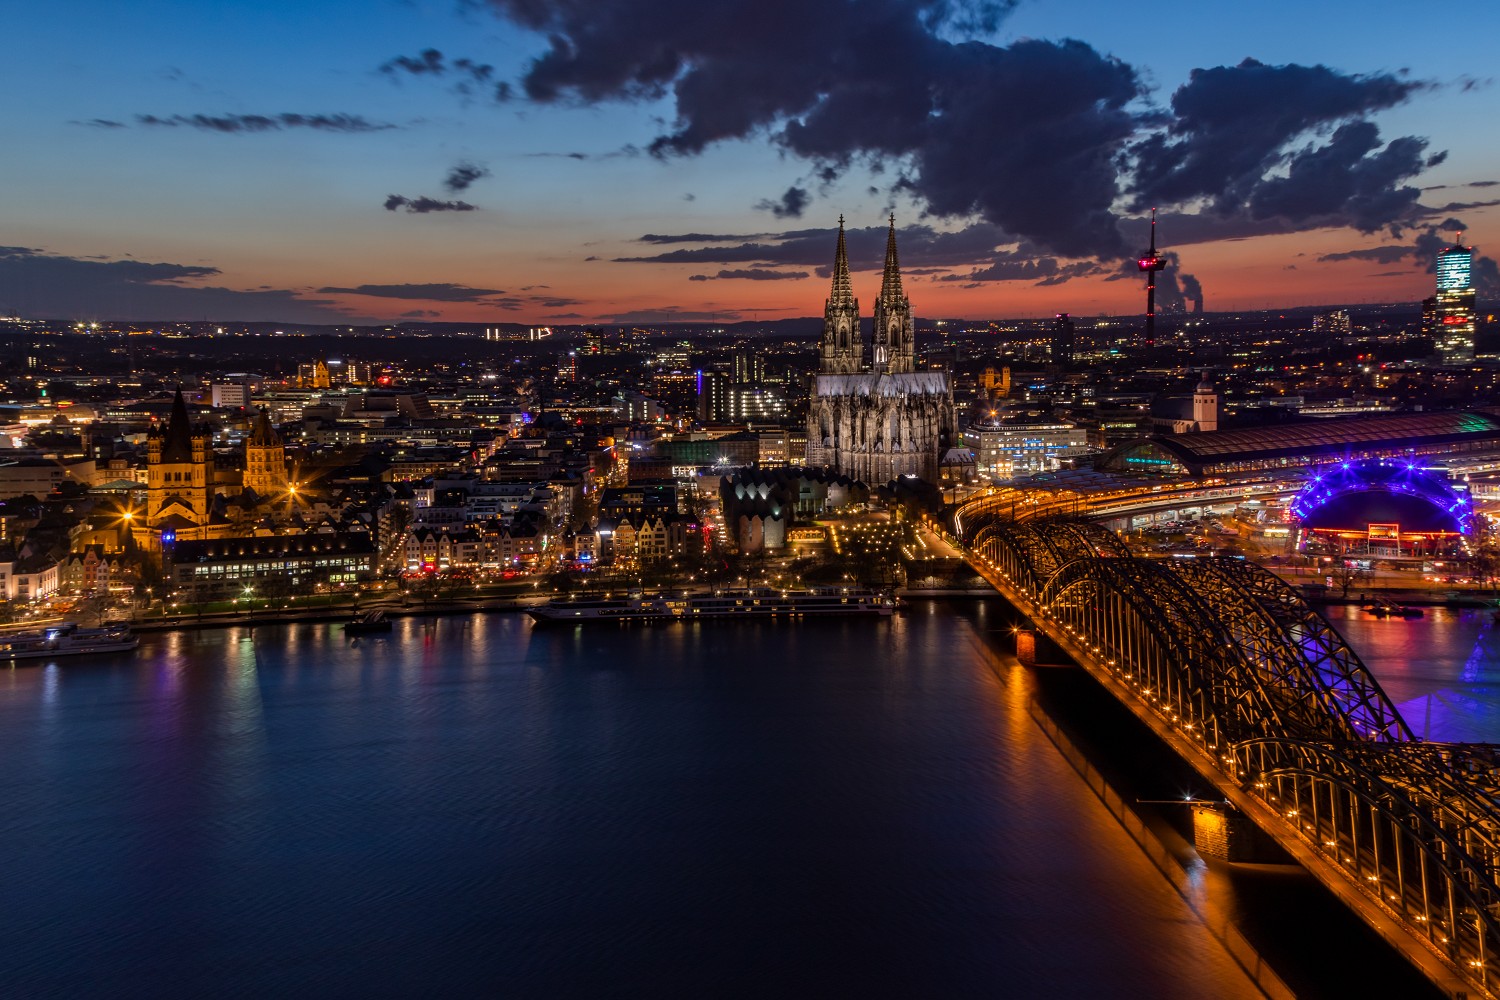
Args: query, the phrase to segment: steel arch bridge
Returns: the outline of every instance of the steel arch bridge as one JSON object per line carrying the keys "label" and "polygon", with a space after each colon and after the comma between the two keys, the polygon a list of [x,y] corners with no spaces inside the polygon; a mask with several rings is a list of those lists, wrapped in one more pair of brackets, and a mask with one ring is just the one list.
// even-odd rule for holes
{"label": "steel arch bridge", "polygon": [[1132,556],[1115,533],[1087,521],[1047,519],[1019,522],[973,511],[959,525],[975,566],[1029,618],[1219,787],[1226,798],[1383,932],[1439,985],[1495,997],[1500,947],[1500,746],[1419,741],[1352,649],[1299,592],[1266,570],[1237,558],[1146,559]]}

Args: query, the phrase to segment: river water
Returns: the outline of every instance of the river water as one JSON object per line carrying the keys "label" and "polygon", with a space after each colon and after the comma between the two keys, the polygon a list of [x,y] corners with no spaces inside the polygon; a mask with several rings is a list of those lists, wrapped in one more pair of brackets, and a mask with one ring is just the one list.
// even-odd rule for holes
{"label": "river water", "polygon": [[[1240,997],[1258,994],[1047,741],[1027,712],[1033,677],[989,646],[1004,628],[994,605],[921,603],[893,620],[546,629],[505,614],[401,621],[390,638],[346,640],[334,626],[269,626],[147,636],[133,660],[24,668],[0,673],[0,995],[7,997],[647,997]],[[1427,706],[1439,729],[1493,729],[1500,714],[1469,653],[1491,626],[1462,616],[1397,623],[1340,622],[1396,697]]]}

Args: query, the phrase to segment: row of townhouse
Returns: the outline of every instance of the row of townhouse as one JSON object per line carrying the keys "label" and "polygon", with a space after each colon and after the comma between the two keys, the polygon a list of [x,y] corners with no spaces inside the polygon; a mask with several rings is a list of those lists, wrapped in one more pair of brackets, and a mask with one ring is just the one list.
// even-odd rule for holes
{"label": "row of townhouse", "polygon": [[675,558],[696,556],[712,547],[711,530],[707,524],[687,515],[649,515],[639,518],[603,519],[594,531],[596,541],[590,546],[599,562],[608,562],[645,564]]}
{"label": "row of townhouse", "polygon": [[509,524],[494,520],[482,524],[447,527],[418,527],[408,533],[405,551],[406,569],[410,572],[444,572],[454,570],[500,571],[532,568],[542,559],[552,539],[546,528],[535,519],[517,518]]}

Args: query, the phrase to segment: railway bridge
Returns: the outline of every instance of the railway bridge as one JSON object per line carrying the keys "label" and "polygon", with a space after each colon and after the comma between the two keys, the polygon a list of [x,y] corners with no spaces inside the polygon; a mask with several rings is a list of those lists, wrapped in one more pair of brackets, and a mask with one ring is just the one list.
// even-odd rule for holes
{"label": "railway bridge", "polygon": [[954,523],[972,564],[1044,635],[1090,673],[1221,792],[1234,821],[1248,820],[1274,840],[1453,998],[1500,997],[1500,746],[1420,741],[1342,636],[1293,588],[1269,572],[1239,558],[1148,559],[1132,555],[1115,533],[1087,520],[1048,518],[1018,521],[982,498],[958,508]]}

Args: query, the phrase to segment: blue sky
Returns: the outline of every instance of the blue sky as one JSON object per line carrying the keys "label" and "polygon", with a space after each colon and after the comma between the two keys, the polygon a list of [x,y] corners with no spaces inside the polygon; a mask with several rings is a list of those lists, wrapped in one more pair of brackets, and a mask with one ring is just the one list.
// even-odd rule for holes
{"label": "blue sky", "polygon": [[[963,182],[939,188],[937,151],[887,152],[884,172],[871,174],[861,138],[831,183],[815,177],[821,163],[775,140],[787,115],[682,156],[641,153],[679,117],[672,92],[643,100],[622,85],[601,96],[565,91],[557,102],[527,100],[523,81],[547,39],[515,23],[511,5],[443,0],[308,0],[300,3],[58,2],[12,7],[7,16],[8,55],[0,69],[11,153],[0,160],[0,243],[22,249],[0,259],[0,310],[44,315],[251,319],[418,318],[538,322],[775,317],[817,314],[827,289],[815,238],[804,252],[796,234],[832,228],[841,212],[870,246],[888,208],[896,210],[913,276],[909,290],[921,314],[977,317],[1132,311],[1138,282],[1114,280],[1120,249],[1070,242],[1037,223],[1021,224],[1011,204],[924,215]],[[1480,43],[1500,30],[1500,5],[1469,4],[1463,32],[1407,3],[1265,3],[1241,5],[1163,2],[1152,8],[1084,0],[1020,2],[992,34],[935,29],[944,40],[977,39],[996,52],[1025,39],[1075,39],[1132,67],[1143,92],[1127,110],[1164,109],[1196,67],[1236,66],[1248,56],[1274,67],[1323,65],[1351,78],[1422,82],[1400,98],[1312,124],[1281,146],[1280,157],[1327,143],[1338,125],[1357,119],[1378,125],[1380,141],[1415,135],[1448,157],[1399,183],[1425,188],[1423,206],[1483,203],[1500,188],[1461,186],[1500,179],[1499,97]],[[1305,219],[1181,245],[1180,271],[1197,276],[1210,309],[1422,297],[1430,283],[1419,243],[1404,259],[1318,261],[1319,255],[1402,246],[1444,220],[1405,208],[1366,233],[1329,216]],[[348,132],[298,126],[239,133],[140,123],[140,116],[349,115],[377,129]],[[765,64],[793,69],[810,54],[789,43],[804,26],[788,15],[763,44]],[[641,245],[641,235],[753,235],[765,259],[725,250],[737,243]],[[1052,88],[1019,86],[993,99],[1037,108],[1018,127],[1043,129]],[[444,54],[442,77],[379,70],[392,59],[432,49]],[[1486,205],[1455,212],[1484,251],[1500,216]],[[1002,137],[986,136],[965,169],[1011,170]],[[473,204],[474,211],[386,211],[389,195]],[[704,0],[705,17],[774,16],[774,5]],[[1139,216],[1123,189],[1112,210],[1126,244],[1137,242]],[[441,182],[461,162],[489,172],[464,190],[446,191]],[[104,267],[115,260],[175,264],[180,271],[147,276]],[[625,11],[625,24],[649,21],[663,4],[598,0]],[[682,247],[705,251],[692,261],[617,262]],[[450,66],[459,57],[494,68],[482,86]],[[973,235],[969,254],[939,253],[937,235]],[[791,187],[806,193],[799,215],[769,211]],[[866,106],[849,126],[869,136],[882,125]],[[518,95],[499,103],[490,94],[498,81],[511,81]],[[753,104],[754,95],[728,90],[719,102]],[[1202,197],[1164,209],[1202,214]],[[378,295],[319,290],[381,287]],[[891,55],[892,75],[916,72]],[[891,192],[902,172],[919,182]],[[1267,179],[1288,169],[1267,160]],[[1039,180],[1021,172],[1012,187]]]}

